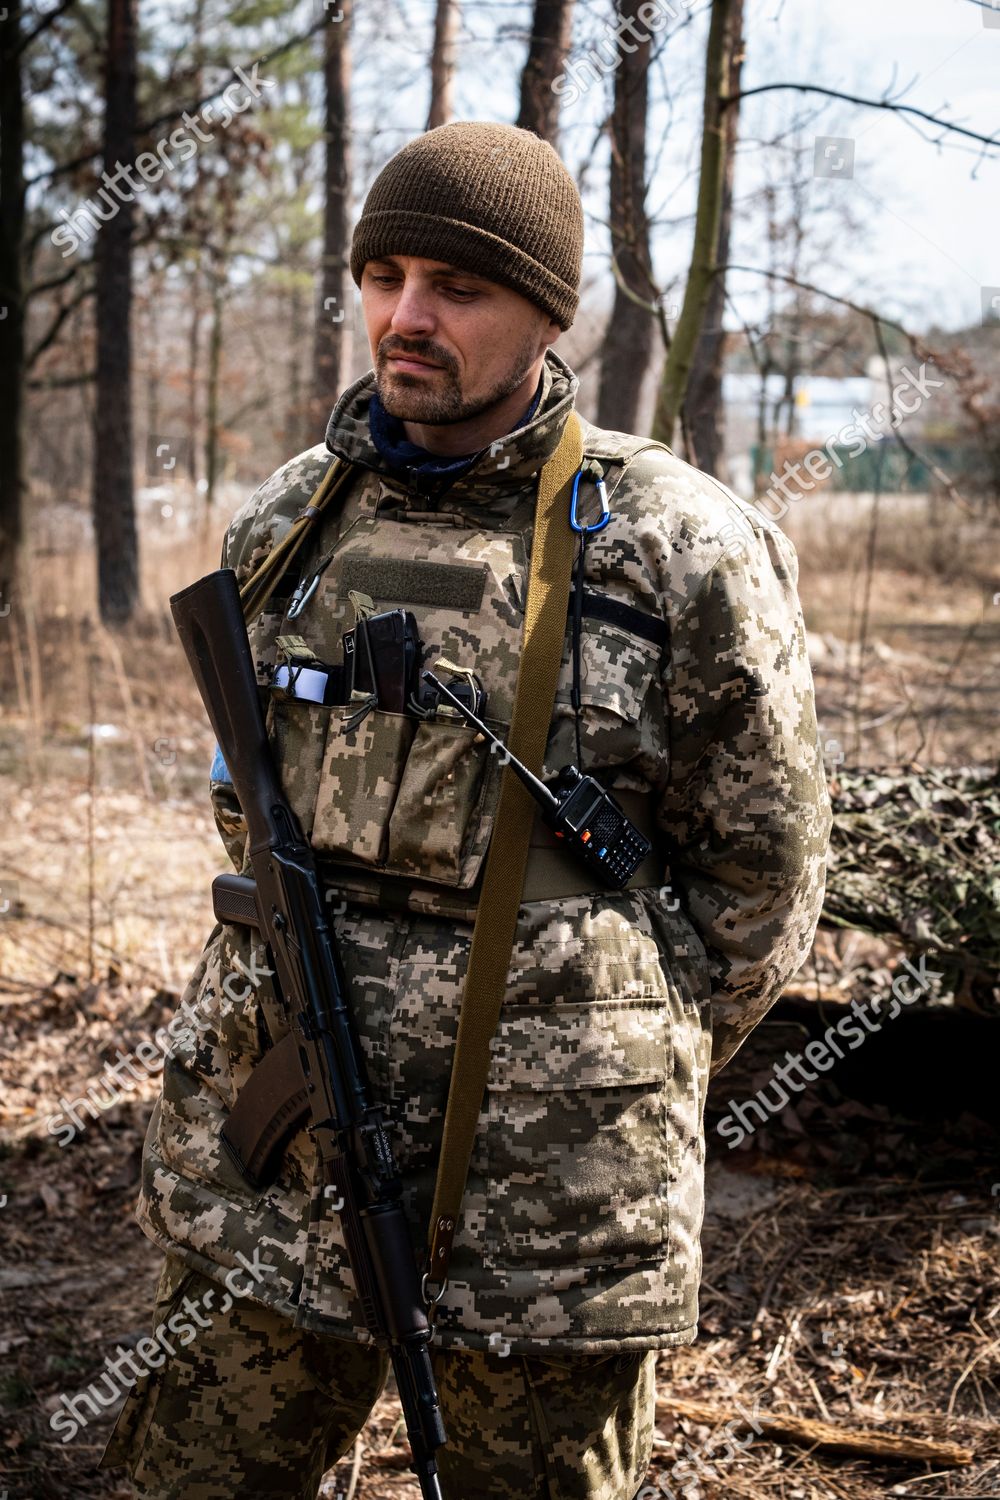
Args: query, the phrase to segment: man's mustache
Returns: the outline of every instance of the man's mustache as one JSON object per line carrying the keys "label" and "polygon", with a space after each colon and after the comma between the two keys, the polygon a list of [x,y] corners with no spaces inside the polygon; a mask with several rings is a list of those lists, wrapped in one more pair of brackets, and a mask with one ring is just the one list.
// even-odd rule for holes
{"label": "man's mustache", "polygon": [[453,368],[453,361],[446,356],[442,355],[431,347],[414,347],[410,348],[398,344],[390,346],[382,346],[379,351],[379,357],[381,361],[385,361],[394,356],[410,356],[437,364],[444,368],[449,370]]}

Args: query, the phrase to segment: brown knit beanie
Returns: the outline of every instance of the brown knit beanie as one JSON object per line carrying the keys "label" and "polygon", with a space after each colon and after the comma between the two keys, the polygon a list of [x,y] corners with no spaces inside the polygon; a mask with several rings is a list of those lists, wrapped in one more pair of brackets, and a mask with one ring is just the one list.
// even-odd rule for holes
{"label": "brown knit beanie", "polygon": [[554,318],[564,330],[571,325],[578,305],[583,243],[583,209],[573,178],[552,146],[530,131],[503,124],[473,121],[444,124],[414,139],[392,157],[374,181],[353,234],[349,269],[359,287],[365,262],[385,255],[411,255],[444,261],[516,290]]}

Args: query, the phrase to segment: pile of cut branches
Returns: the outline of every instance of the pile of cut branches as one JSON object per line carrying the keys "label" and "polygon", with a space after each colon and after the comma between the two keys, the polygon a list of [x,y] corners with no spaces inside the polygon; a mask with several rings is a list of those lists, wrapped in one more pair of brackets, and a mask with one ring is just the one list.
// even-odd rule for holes
{"label": "pile of cut branches", "polygon": [[1000,1015],[1000,769],[910,767],[839,773],[832,785],[834,820],[823,921],[898,940],[908,951],[933,955],[936,967],[945,973],[944,988],[965,1002]]}

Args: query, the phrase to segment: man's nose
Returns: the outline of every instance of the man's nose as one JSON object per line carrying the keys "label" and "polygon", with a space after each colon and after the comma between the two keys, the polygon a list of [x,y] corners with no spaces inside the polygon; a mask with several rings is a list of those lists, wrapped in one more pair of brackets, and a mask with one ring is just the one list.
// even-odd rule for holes
{"label": "man's nose", "polygon": [[434,314],[429,293],[418,284],[407,280],[401,289],[394,308],[391,323],[392,331],[402,336],[414,337],[427,334],[434,328]]}

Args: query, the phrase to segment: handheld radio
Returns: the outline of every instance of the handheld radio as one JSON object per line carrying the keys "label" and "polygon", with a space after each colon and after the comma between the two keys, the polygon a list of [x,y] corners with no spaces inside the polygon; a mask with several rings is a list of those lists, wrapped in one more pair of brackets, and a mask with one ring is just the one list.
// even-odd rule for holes
{"label": "handheld radio", "polygon": [[518,760],[480,718],[431,672],[425,669],[421,676],[501,753],[501,761],[510,767],[541,808],[543,820],[582,863],[612,889],[623,889],[653,846],[628,818],[614,798],[599,782],[570,765],[559,771],[551,789]]}

